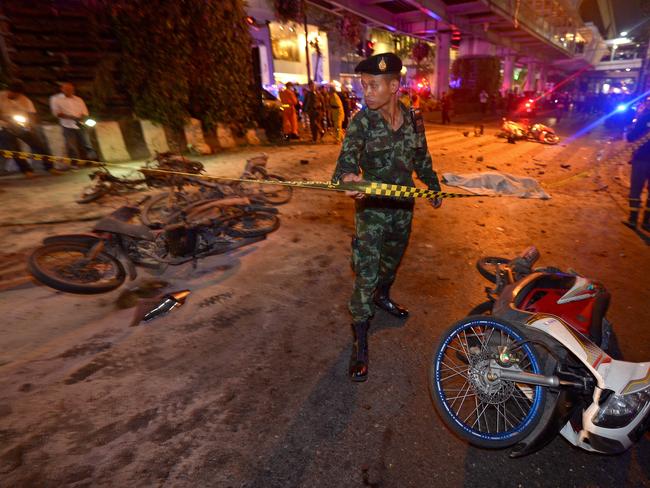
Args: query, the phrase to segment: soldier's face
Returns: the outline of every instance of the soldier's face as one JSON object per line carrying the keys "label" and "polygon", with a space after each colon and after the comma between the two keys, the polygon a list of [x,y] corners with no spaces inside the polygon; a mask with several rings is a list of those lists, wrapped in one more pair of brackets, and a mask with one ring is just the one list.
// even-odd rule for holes
{"label": "soldier's face", "polygon": [[399,81],[392,79],[385,75],[372,75],[364,73],[360,76],[366,104],[370,109],[375,110],[385,106],[397,92],[399,88]]}

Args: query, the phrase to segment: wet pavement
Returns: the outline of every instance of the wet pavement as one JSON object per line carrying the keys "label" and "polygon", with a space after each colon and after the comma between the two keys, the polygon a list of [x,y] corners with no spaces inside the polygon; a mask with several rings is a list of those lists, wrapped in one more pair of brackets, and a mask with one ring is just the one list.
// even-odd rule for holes
{"label": "wet pavement", "polygon": [[[435,341],[444,330],[482,300],[485,283],[473,267],[480,255],[510,256],[534,243],[542,250],[541,264],[575,269],[606,284],[613,297],[609,313],[627,360],[649,360],[650,264],[647,241],[624,226],[629,167],[623,159],[621,143],[599,127],[574,140],[551,147],[531,142],[511,144],[496,136],[497,122],[488,122],[483,136],[474,136],[471,122],[446,126],[428,124],[427,135],[436,170],[465,173],[494,169],[538,179],[553,198],[546,201],[502,197],[446,201],[438,211],[418,201],[411,240],[394,288],[395,298],[409,306],[412,316],[403,323],[378,311],[372,323],[370,380],[354,385],[346,377],[351,335],[346,304],[353,280],[348,262],[354,203],[341,194],[297,189],[291,202],[281,207],[282,227],[262,242],[236,252],[157,272],[139,269],[139,277],[116,291],[92,297],[60,293],[28,279],[23,259],[45,236],[89,230],[93,223],[33,224],[64,216],[72,220],[105,214],[127,202],[137,202],[143,195],[114,197],[83,207],[73,201],[87,181],[85,172],[26,180],[11,178],[0,181],[0,238],[4,246],[0,280],[0,486],[23,487],[167,486],[172,487],[405,487],[452,486],[543,487],[650,486],[650,444],[647,438],[622,456],[597,456],[575,449],[559,437],[539,453],[512,461],[505,452],[470,448],[445,429],[430,404],[427,374]],[[300,144],[260,149],[269,154],[269,169],[290,179],[327,180],[332,173],[339,146]],[[118,308],[119,294],[153,279],[170,283],[165,290],[191,289],[186,306],[144,326],[129,327],[134,308]],[[236,175],[260,148],[251,148],[204,159],[209,174]],[[589,123],[588,119],[568,118],[556,127],[563,140]]]}

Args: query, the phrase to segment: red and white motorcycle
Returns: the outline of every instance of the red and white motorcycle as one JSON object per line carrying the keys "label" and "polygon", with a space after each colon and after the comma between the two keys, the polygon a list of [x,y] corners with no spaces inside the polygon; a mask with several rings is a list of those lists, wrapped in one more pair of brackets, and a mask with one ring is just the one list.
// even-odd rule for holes
{"label": "red and white motorcycle", "polygon": [[601,284],[574,273],[564,273],[554,268],[532,268],[540,254],[534,247],[514,259],[482,258],[477,265],[481,274],[497,285],[494,289],[487,289],[490,300],[474,309],[473,314],[451,326],[442,336],[435,350],[430,369],[430,390],[434,406],[449,429],[472,445],[485,448],[511,448],[510,457],[523,456],[541,448],[559,433],[572,444],[588,451],[611,454],[625,451],[641,438],[650,426],[650,362],[632,363],[616,359],[615,339],[605,315],[609,302],[609,294]]}
{"label": "red and white motorcycle", "polygon": [[517,122],[503,118],[501,131],[498,135],[506,138],[510,141],[523,140],[529,140],[552,145],[556,144],[561,140],[555,132],[553,128],[540,123],[529,125],[523,122]]}

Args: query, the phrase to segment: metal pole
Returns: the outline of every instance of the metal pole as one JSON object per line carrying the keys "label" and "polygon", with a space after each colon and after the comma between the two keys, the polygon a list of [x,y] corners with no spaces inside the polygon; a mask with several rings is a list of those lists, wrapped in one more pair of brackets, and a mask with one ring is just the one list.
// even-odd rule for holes
{"label": "metal pole", "polygon": [[308,30],[307,17],[306,8],[307,6],[305,0],[303,0],[302,5],[303,11],[305,38],[305,50],[306,62],[307,74],[308,82],[312,80],[311,75],[311,69],[309,55],[309,51]]}

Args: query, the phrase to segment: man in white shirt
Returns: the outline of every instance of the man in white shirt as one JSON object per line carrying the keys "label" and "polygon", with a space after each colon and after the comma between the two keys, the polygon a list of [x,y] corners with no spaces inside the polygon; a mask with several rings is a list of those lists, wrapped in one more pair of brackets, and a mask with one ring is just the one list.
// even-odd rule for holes
{"label": "man in white shirt", "polygon": [[[47,150],[36,130],[36,110],[30,99],[24,95],[24,84],[18,80],[10,83],[7,90],[0,91],[0,149],[15,151],[22,151],[20,140],[28,145],[33,153],[40,154],[47,154]],[[23,157],[15,156],[14,160],[26,177],[33,177],[33,171],[27,159]],[[53,165],[49,158],[44,158],[43,163],[46,170],[53,174],[61,174],[57,170],[53,169]],[[0,155],[0,159],[4,161],[8,159]]]}
{"label": "man in white shirt", "polygon": [[89,116],[87,107],[82,98],[75,95],[75,89],[72,83],[66,82],[61,84],[61,93],[55,95],[50,98],[50,107],[53,115],[59,118],[59,122],[63,128],[64,135],[68,156],[81,159],[97,159],[97,155],[90,141],[87,133],[83,126],[83,120]]}

